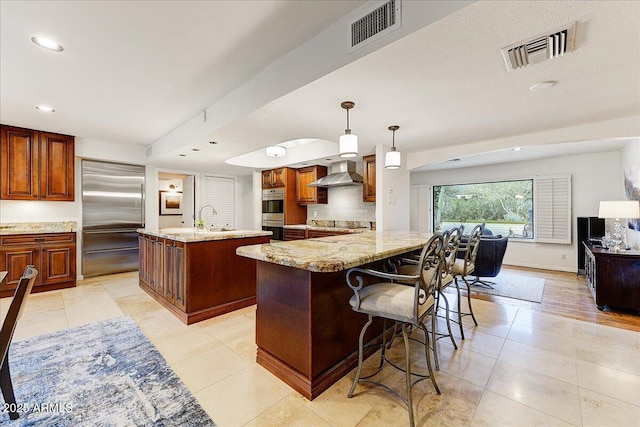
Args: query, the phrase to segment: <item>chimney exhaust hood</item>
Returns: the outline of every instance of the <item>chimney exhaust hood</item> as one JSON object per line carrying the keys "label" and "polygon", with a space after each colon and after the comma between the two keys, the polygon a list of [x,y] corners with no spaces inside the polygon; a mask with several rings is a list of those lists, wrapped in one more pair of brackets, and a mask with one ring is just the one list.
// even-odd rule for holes
{"label": "chimney exhaust hood", "polygon": [[308,186],[315,187],[331,187],[355,185],[362,184],[363,180],[362,176],[356,173],[356,163],[353,161],[342,161],[331,165],[331,173],[324,177],[310,183]]}

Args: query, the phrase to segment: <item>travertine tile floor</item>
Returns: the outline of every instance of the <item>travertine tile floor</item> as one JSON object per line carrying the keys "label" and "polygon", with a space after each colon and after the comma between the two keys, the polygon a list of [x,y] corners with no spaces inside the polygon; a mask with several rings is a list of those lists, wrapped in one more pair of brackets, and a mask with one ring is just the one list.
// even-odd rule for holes
{"label": "travertine tile floor", "polygon": [[[443,395],[436,395],[429,380],[419,383],[414,390],[417,426],[597,426],[640,427],[640,333],[536,313],[526,308],[473,300],[480,326],[473,328],[466,323],[466,339],[457,351],[445,340],[438,341],[441,369],[436,376]],[[346,394],[354,374],[349,374],[313,401],[308,401],[255,363],[255,306],[192,325],[186,326],[139,289],[136,272],[86,279],[75,288],[32,295],[17,328],[15,340],[120,316],[130,316],[156,346],[218,426],[407,426],[408,422],[406,409],[397,398],[377,387],[359,385],[355,397],[347,399]],[[398,388],[404,387],[402,373],[387,370],[383,374],[386,382]],[[414,365],[417,370],[425,366],[420,346],[415,346]],[[10,299],[0,299],[0,314],[5,315]],[[402,344],[397,340],[391,354],[400,358]],[[367,361],[371,367],[375,356]]]}

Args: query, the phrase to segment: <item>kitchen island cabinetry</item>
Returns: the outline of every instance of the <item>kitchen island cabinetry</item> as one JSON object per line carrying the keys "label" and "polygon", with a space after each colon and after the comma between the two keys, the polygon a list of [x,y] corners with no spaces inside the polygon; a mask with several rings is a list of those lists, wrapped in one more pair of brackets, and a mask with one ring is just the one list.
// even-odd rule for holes
{"label": "kitchen island cabinetry", "polygon": [[363,156],[363,202],[376,202],[376,156],[374,155]]}
{"label": "kitchen island cabinetry", "polygon": [[241,246],[265,243],[269,242],[271,233],[260,231],[234,231],[216,232],[171,229],[167,230],[139,230],[139,247],[140,259],[139,286],[185,323],[190,324],[254,304],[256,300],[256,276],[255,261],[237,256],[234,251]]}
{"label": "kitchen island cabinetry", "polygon": [[[276,242],[266,245],[243,246],[237,250],[238,255],[257,260],[257,299],[256,326],[257,362],[308,399],[313,399],[357,366],[358,337],[361,329],[368,319],[366,315],[354,312],[348,303],[354,293],[345,282],[346,271],[351,267],[364,266],[380,269],[384,259],[411,252],[422,247],[432,235],[426,234],[376,231],[300,241]],[[378,318],[364,337],[369,346],[381,340],[382,328]],[[369,354],[377,349],[370,347]]]}
{"label": "kitchen island cabinetry", "polygon": [[0,199],[13,200],[74,201],[74,137],[70,136],[2,125],[0,129],[1,134],[0,155],[1,174],[0,179]]}
{"label": "kitchen island cabinetry", "polygon": [[7,297],[12,296],[27,265],[34,265],[38,273],[32,292],[39,292],[76,286],[76,232],[67,233],[19,234],[4,235],[0,236],[0,271],[4,270],[8,271],[8,275],[0,287],[0,297]]}

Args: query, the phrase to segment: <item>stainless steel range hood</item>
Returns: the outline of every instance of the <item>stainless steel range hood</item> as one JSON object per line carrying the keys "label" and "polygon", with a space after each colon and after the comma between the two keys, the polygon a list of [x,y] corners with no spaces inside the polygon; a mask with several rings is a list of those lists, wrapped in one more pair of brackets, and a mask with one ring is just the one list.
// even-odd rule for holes
{"label": "stainless steel range hood", "polygon": [[354,185],[362,184],[364,178],[356,172],[356,163],[352,161],[342,161],[331,165],[331,173],[324,177],[312,182],[307,186],[318,187],[332,187]]}

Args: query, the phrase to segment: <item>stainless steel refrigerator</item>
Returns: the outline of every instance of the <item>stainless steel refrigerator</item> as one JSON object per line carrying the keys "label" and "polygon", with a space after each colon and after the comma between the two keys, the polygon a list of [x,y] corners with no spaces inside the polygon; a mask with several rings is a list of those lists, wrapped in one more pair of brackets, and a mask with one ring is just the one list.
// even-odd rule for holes
{"label": "stainless steel refrigerator", "polygon": [[82,275],[88,277],[135,270],[139,269],[138,238],[136,230],[144,227],[144,191],[145,167],[141,166],[84,160],[82,160],[82,216],[83,220],[82,241]]}

